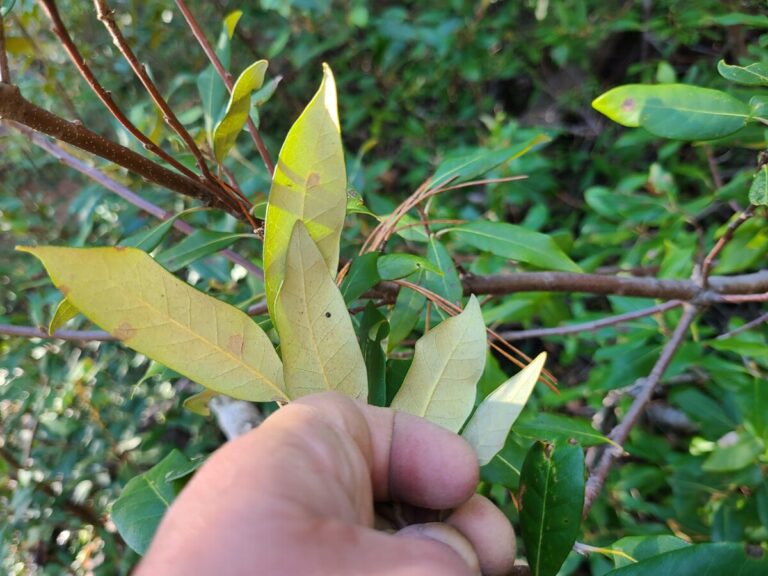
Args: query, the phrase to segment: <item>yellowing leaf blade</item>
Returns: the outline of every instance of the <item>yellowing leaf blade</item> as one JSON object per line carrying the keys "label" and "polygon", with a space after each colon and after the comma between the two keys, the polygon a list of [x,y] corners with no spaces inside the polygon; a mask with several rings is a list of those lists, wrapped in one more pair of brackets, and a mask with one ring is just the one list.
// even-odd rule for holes
{"label": "yellowing leaf blade", "polygon": [[542,352],[529,365],[501,385],[480,404],[465,428],[462,435],[474,448],[478,456],[478,463],[482,466],[490,462],[493,458],[504,446],[507,437],[513,424],[523,409],[537,381],[546,360],[546,353]]}
{"label": "yellowing leaf blade", "polygon": [[461,428],[472,409],[476,392],[476,385],[484,369],[486,354],[486,334],[479,303],[473,295],[462,313],[445,321],[419,339],[416,344],[413,362],[400,389],[391,404],[392,408],[418,415],[455,432]]}
{"label": "yellowing leaf blade", "polygon": [[299,220],[303,222],[319,250],[331,275],[335,277],[338,265],[340,237],[346,211],[346,172],[338,118],[335,83],[331,69],[324,64],[324,77],[319,89],[290,130],[282,147],[273,179],[266,216],[264,251],[265,284],[268,307],[272,315],[277,293],[284,277],[285,257],[294,223]]}
{"label": "yellowing leaf blade", "polygon": [[316,245],[301,222],[296,222],[290,241],[286,261],[285,277],[275,305],[275,322],[280,338],[286,385],[290,398],[294,399],[315,392],[334,390],[355,398],[367,399],[367,373],[364,361],[344,299],[327,269],[326,264]]}
{"label": "yellowing leaf blade", "polygon": [[225,115],[213,130],[213,145],[215,158],[220,164],[234,144],[238,135],[242,130],[249,116],[251,105],[251,94],[262,86],[268,64],[267,60],[259,60],[244,70],[234,84]]}
{"label": "yellowing leaf blade", "polygon": [[64,297],[59,303],[48,327],[48,334],[51,335],[66,324],[70,320],[79,314],[79,310],[75,307]]}
{"label": "yellowing leaf blade", "polygon": [[169,273],[144,252],[131,248],[71,248],[44,246],[32,248],[20,248],[41,260],[54,283],[72,304],[99,326],[132,348],[210,389],[240,399],[254,401],[286,400],[281,363],[268,337],[245,313],[196,290]]}

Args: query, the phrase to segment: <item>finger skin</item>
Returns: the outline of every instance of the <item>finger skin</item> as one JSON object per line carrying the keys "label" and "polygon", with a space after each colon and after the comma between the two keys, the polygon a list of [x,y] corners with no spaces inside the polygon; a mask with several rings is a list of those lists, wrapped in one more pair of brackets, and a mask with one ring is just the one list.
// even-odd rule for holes
{"label": "finger skin", "polygon": [[[279,410],[257,429],[219,449],[197,473],[166,514],[146,557],[136,575],[214,574],[220,576],[247,574],[361,574],[395,576],[440,574],[463,576],[473,573],[450,547],[433,541],[396,537],[373,529],[373,501],[393,499],[420,506],[458,509],[471,498],[479,474],[472,450],[460,437],[419,418],[361,404],[337,394],[326,393],[303,398]],[[480,532],[470,530],[464,537],[482,550],[488,548]]]}

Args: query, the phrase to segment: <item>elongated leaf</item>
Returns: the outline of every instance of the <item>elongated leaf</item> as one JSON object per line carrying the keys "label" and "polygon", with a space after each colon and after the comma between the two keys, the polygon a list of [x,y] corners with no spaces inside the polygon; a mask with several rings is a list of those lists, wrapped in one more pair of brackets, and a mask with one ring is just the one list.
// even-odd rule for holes
{"label": "elongated leaf", "polygon": [[749,200],[752,204],[760,206],[768,206],[768,165],[763,165],[759,171],[755,176],[750,188],[749,195]]}
{"label": "elongated leaf", "polygon": [[484,369],[486,350],[486,334],[479,303],[473,295],[462,313],[446,320],[418,340],[415,346],[414,359],[401,387],[391,404],[392,408],[421,416],[456,433],[465,422],[473,407],[477,383]]}
{"label": "elongated leaf", "polygon": [[190,213],[207,209],[204,207],[194,207],[173,215],[147,231],[143,230],[131,236],[120,241],[119,245],[127,247],[134,247],[146,252],[152,252],[162,241],[173,226],[174,222],[181,217]]}
{"label": "elongated leaf", "polygon": [[208,406],[211,399],[218,395],[216,392],[206,389],[185,399],[182,406],[194,413],[205,417],[210,416],[210,410]]}
{"label": "elongated leaf", "polygon": [[630,127],[641,127],[658,136],[683,140],[704,140],[720,138],[736,132],[745,126],[750,117],[749,106],[726,93],[711,89],[679,84],[657,85],[641,85],[633,84],[614,88],[593,101],[593,107],[617,123]]}
{"label": "elongated leaf", "polygon": [[51,335],[66,324],[70,320],[79,314],[79,310],[68,301],[67,298],[63,298],[59,303],[48,327],[48,334]]}
{"label": "elongated leaf", "polygon": [[[636,561],[640,561],[667,552],[689,546],[690,544],[684,540],[671,535],[659,535],[655,536],[632,536],[623,538],[611,545],[610,549],[620,551],[634,559]],[[635,563],[624,556],[618,554],[613,556],[614,564],[616,568],[629,565]]]}
{"label": "elongated leaf", "polygon": [[462,150],[444,159],[433,176],[429,188],[435,189],[450,183],[455,184],[471,180],[488,172],[502,164],[525,154],[537,145],[551,140],[544,135],[538,135],[529,141],[505,149],[492,151],[483,149],[477,149],[473,151]]}
{"label": "elongated leaf", "polygon": [[[387,347],[389,353],[404,339],[410,334],[418,322],[421,314],[426,302],[426,297],[421,293],[406,287],[402,287],[399,292],[396,301],[389,319],[390,327],[390,333],[387,342]],[[415,284],[420,284],[423,278],[423,273],[419,273],[414,281]]]}
{"label": "elongated leaf", "polygon": [[514,432],[524,437],[535,439],[543,439],[553,441],[566,441],[574,439],[584,446],[591,446],[606,443],[612,443],[610,439],[597,432],[587,421],[555,414],[540,412],[534,418],[518,421],[514,427]]}
{"label": "elongated leaf", "polygon": [[130,347],[210,389],[241,399],[255,401],[287,400],[280,361],[266,334],[242,311],[198,291],[169,273],[144,252],[131,248],[70,248],[48,247],[18,248],[32,254],[42,261],[52,280],[72,304],[95,323]]}
{"label": "elongated leaf", "polygon": [[378,257],[377,265],[378,273],[381,279],[388,280],[394,280],[404,278],[412,274],[421,270],[426,270],[435,274],[442,275],[442,271],[430,261],[422,257],[411,254],[390,254]]}
{"label": "elongated leaf", "polygon": [[349,304],[357,299],[368,290],[377,284],[381,279],[378,274],[377,261],[379,256],[379,252],[371,252],[359,256],[354,259],[347,275],[342,282],[341,290],[345,300]]}
{"label": "elongated leaf", "polygon": [[741,576],[765,576],[768,572],[768,555],[763,553],[761,557],[749,556],[741,543],[714,543],[688,546],[660,554],[630,565],[610,571],[605,576],[637,576],[660,575],[689,576],[721,576],[731,574]]}
{"label": "elongated leaf", "polygon": [[237,136],[242,130],[249,116],[251,105],[251,94],[263,86],[264,76],[269,63],[265,60],[259,60],[244,70],[240,75],[234,85],[224,116],[214,129],[213,134],[213,148],[216,159],[220,164],[226,155],[235,143]]}
{"label": "elongated leaf", "polygon": [[368,392],[368,403],[385,408],[387,400],[386,377],[386,356],[382,344],[389,332],[389,326],[384,315],[379,311],[372,301],[368,301],[357,330],[358,337],[367,370]]}
{"label": "elongated leaf", "polygon": [[318,91],[289,131],[279,155],[278,163],[273,179],[266,216],[264,250],[265,284],[268,308],[272,313],[277,292],[284,276],[285,256],[294,224],[298,220],[303,221],[310,235],[317,245],[331,275],[335,278],[338,266],[340,237],[346,210],[346,173],[340,133],[334,77],[329,67],[324,65],[324,77]]}
{"label": "elongated leaf", "polygon": [[744,67],[726,64],[724,60],[720,60],[718,64],[718,71],[722,77],[730,81],[749,86],[768,86],[768,63],[759,62]]}
{"label": "elongated leaf", "polygon": [[476,248],[496,255],[501,257],[524,262],[546,269],[576,272],[581,271],[580,267],[561,251],[558,245],[547,235],[508,223],[481,221],[476,221],[449,229],[452,233]]}
{"label": "elongated leaf", "polygon": [[200,259],[231,246],[237,240],[241,238],[256,238],[253,234],[234,233],[205,230],[197,230],[172,247],[159,253],[156,258],[158,262],[172,272],[177,271]]}
{"label": "elongated leaf", "polygon": [[424,287],[440,295],[454,303],[458,303],[462,296],[463,290],[460,278],[453,261],[448,251],[442,243],[436,238],[432,236],[429,241],[428,248],[428,258],[436,267],[440,269],[441,274],[426,273],[425,278]]}
{"label": "elongated leaf", "polygon": [[579,533],[584,497],[585,482],[584,477],[584,455],[580,446],[567,444],[557,445],[538,442],[533,445],[525,459],[521,473],[520,500],[521,504],[520,519],[522,537],[526,547],[527,557],[533,576],[554,576],[559,570],[571,549]]}
{"label": "elongated leaf", "polygon": [[503,447],[513,424],[521,412],[537,381],[546,359],[546,353],[542,352],[529,365],[514,376],[502,384],[481,403],[461,434],[473,447],[478,455],[478,461],[481,466],[488,464]]}
{"label": "elongated leaf", "polygon": [[200,463],[191,461],[179,451],[174,449],[162,460],[148,471],[130,480],[113,506],[111,517],[120,534],[128,545],[139,554],[145,553],[163,516],[185,484],[184,478],[193,473]]}
{"label": "elongated leaf", "polygon": [[325,261],[303,224],[299,220],[295,224],[288,250],[284,280],[275,307],[275,322],[280,338],[286,385],[291,400],[318,391],[335,390],[354,398],[367,399],[367,371],[345,302],[330,274]]}

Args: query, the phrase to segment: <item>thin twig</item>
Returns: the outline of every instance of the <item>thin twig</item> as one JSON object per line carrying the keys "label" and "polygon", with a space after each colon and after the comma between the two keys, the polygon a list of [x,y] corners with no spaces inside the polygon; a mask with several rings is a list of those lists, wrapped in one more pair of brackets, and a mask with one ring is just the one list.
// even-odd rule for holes
{"label": "thin twig", "polygon": [[[187,6],[184,0],[176,0],[176,4],[186,21],[190,29],[216,71],[222,79],[231,95],[234,85],[231,75],[225,70],[220,60],[205,35],[194,16]],[[249,116],[247,120],[247,126],[252,139],[259,153],[266,168],[271,176],[274,172],[274,164],[268,151],[253,120]]]}
{"label": "thin twig", "polygon": [[[610,433],[608,437],[619,446],[623,446],[645,407],[651,399],[656,387],[685,338],[691,325],[700,311],[699,307],[686,304],[682,315],[672,335],[665,345],[658,359],[647,378],[643,380],[641,388],[623,419]],[[605,449],[598,463],[591,473],[586,486],[585,501],[583,514],[587,515],[604,484],[615,459],[623,453],[623,448],[612,445]]]}
{"label": "thin twig", "polygon": [[768,321],[768,312],[750,321],[743,325],[728,332],[724,333],[720,335],[715,339],[719,340],[726,339],[737,335],[750,330]]}
{"label": "thin twig", "polygon": [[676,300],[640,310],[583,323],[549,328],[542,328],[518,331],[511,331],[499,332],[498,335],[507,341],[550,336],[555,336],[594,331],[606,327],[664,312],[683,304]]}
{"label": "thin twig", "polygon": [[112,341],[116,339],[107,332],[96,330],[58,330],[53,334],[49,334],[48,331],[38,327],[0,324],[0,335],[29,338],[56,339],[71,341]]}
{"label": "thin twig", "polygon": [[768,302],[768,292],[758,294],[748,294],[724,295],[719,297],[719,301],[725,303],[737,304],[755,302]]}
{"label": "thin twig", "polygon": [[702,262],[701,267],[701,280],[704,287],[708,285],[707,281],[714,261],[723,249],[732,238],[736,230],[754,214],[756,207],[755,205],[750,205],[738,215],[736,219],[731,222],[723,235],[706,256]]}
{"label": "thin twig", "polygon": [[[162,220],[170,218],[173,214],[148,201],[94,167],[90,166],[66,152],[59,146],[26,127],[13,124],[16,128],[27,136],[31,142],[44,150],[55,158],[86,176],[122,198],[131,204],[151,215]],[[228,249],[218,252],[233,263],[241,266],[249,272],[259,278],[263,278],[263,271],[252,262],[234,251]],[[188,235],[198,230],[181,220],[177,218],[172,226],[181,232]]]}
{"label": "thin twig", "polygon": [[2,14],[0,14],[0,83],[11,84],[11,77],[9,64],[7,56],[5,37],[5,29],[4,18]]}

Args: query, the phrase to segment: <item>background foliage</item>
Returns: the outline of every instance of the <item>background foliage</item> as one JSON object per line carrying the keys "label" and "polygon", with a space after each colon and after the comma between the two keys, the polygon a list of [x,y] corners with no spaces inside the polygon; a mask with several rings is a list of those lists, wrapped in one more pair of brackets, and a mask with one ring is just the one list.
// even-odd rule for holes
{"label": "background foliage", "polygon": [[[267,80],[283,76],[276,93],[260,109],[260,130],[273,154],[320,79],[320,62],[329,61],[336,73],[350,184],[376,213],[388,213],[449,155],[516,145],[543,131],[552,141],[491,175],[528,174],[524,181],[484,186],[445,196],[429,208],[432,219],[482,219],[512,223],[549,234],[586,271],[631,270],[664,278],[686,278],[738,205],[743,207],[754,169],[754,150],[717,144],[700,146],[665,140],[611,124],[589,108],[593,98],[614,85],[636,82],[683,82],[739,92],[717,75],[716,62],[747,63],[768,60],[768,21],[762,1],[640,2],[605,3],[590,0],[502,2],[452,0],[431,8],[422,3],[311,0],[242,2],[189,2],[211,39],[217,35],[225,15],[234,9],[244,10],[232,42],[232,70],[238,72],[260,57],[271,61]],[[216,426],[180,407],[194,386],[162,372],[143,379],[149,364],[112,343],[68,343],[1,337],[0,354],[0,570],[11,574],[126,573],[137,558],[117,537],[105,513],[126,482],[176,448],[192,458],[207,454],[223,441]],[[764,303],[737,308],[715,305],[695,324],[694,338],[679,351],[652,406],[626,446],[632,457],[616,470],[584,525],[580,540],[592,546],[608,545],[626,534],[674,534],[692,541],[764,543],[768,538],[768,485],[765,480],[768,349],[764,327],[721,340],[716,337],[766,312]],[[46,326],[59,299],[38,265],[11,252],[14,244],[108,245],[154,224],[144,215],[39,151],[19,134],[0,128],[0,322]],[[602,409],[604,399],[646,376],[680,314],[674,311],[590,333],[519,342],[532,355],[545,348],[562,390],[558,396],[540,387],[523,417],[520,433],[505,449],[505,458],[519,470],[531,439],[552,436],[555,427],[542,417],[575,417],[588,433],[590,417],[609,430],[615,411]],[[15,81],[32,101],[138,149],[99,104],[66,59],[35,2],[20,0],[6,24]],[[205,119],[196,84],[208,65],[170,1],[113,1],[127,36],[185,125],[203,141]],[[96,21],[90,2],[60,1],[60,9],[80,48],[101,80],[139,127],[183,157],[181,143],[169,132]],[[649,299],[523,292],[483,303],[485,322],[501,331],[584,321],[647,307]],[[190,263],[185,278],[211,294],[241,307],[258,300],[264,286],[217,255]],[[754,218],[739,229],[714,270],[720,274],[749,272],[765,266],[768,240],[764,219]],[[262,199],[269,188],[269,177],[243,137],[228,164],[248,194]],[[515,270],[503,259],[447,234],[448,249],[467,273],[485,274]],[[485,471],[485,487],[518,522],[509,491],[517,488],[517,477],[495,461]],[[179,212],[191,203],[107,167],[113,176],[167,209]],[[351,258],[374,223],[366,216],[349,216],[341,256]],[[604,574],[614,563],[597,553],[586,559],[573,554],[561,574]],[[187,215],[187,221],[217,232],[234,232],[234,219],[207,210]],[[502,358],[492,359],[482,384],[486,393],[516,369]],[[250,238],[231,239],[236,251],[256,261],[261,245]],[[391,377],[402,376],[408,352],[400,348],[387,367]],[[426,252],[417,241],[399,238],[393,249]],[[755,128],[748,144],[765,149],[765,130]],[[160,251],[172,251],[181,238],[171,234]],[[618,395],[618,415],[632,398]]]}

